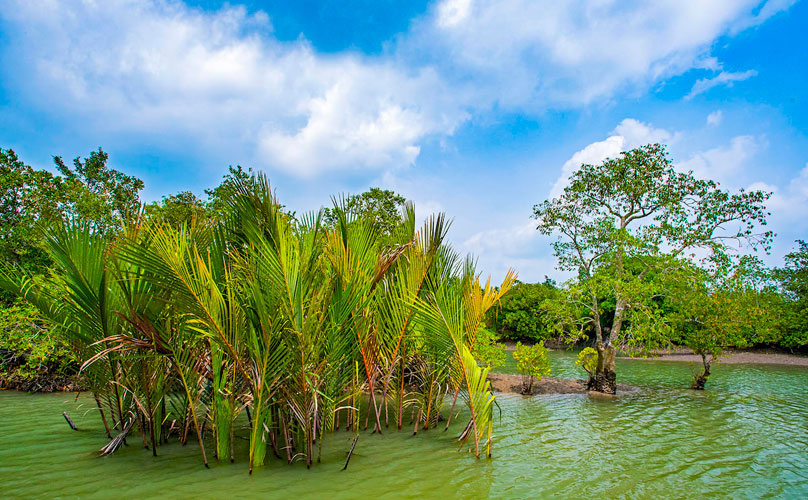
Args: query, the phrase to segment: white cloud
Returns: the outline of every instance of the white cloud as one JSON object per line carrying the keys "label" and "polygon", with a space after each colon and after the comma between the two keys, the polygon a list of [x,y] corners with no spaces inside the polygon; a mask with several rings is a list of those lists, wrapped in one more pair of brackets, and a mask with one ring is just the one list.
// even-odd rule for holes
{"label": "white cloud", "polygon": [[513,249],[515,246],[519,246],[526,242],[537,238],[536,223],[532,220],[527,222],[513,227],[495,229],[476,233],[464,241],[462,244],[472,252],[478,253],[495,248]]}
{"label": "white cloud", "polygon": [[789,7],[794,2],[773,0],[762,3],[758,0],[666,0],[654,2],[628,2],[573,0],[546,1],[524,0],[481,0],[473,1],[446,0],[438,4],[432,19],[419,23],[411,41],[417,50],[410,49],[418,58],[427,50],[460,80],[475,76],[478,92],[502,107],[537,109],[587,104],[610,98],[618,91],[642,91],[672,75],[678,75],[695,68],[718,70],[722,64],[709,53],[714,39],[761,23],[776,13]]}
{"label": "white cloud", "polygon": [[738,187],[738,181],[748,161],[757,153],[766,147],[766,140],[747,135],[733,137],[727,146],[721,146],[692,154],[687,160],[678,162],[677,167],[683,171],[693,171],[694,175],[699,178],[715,180],[728,187]]}
{"label": "white cloud", "polygon": [[736,82],[746,80],[757,75],[757,71],[753,70],[748,70],[741,72],[733,72],[721,71],[716,77],[701,79],[697,80],[693,86],[690,92],[685,98],[687,100],[691,99],[697,95],[701,94],[715,87],[725,85],[731,87]]}
{"label": "white cloud", "polygon": [[656,128],[650,125],[631,118],[623,120],[615,129],[613,132],[624,138],[624,148],[631,149],[649,143],[670,143],[676,140],[676,135],[671,133],[664,129]]}
{"label": "white cloud", "polygon": [[763,182],[754,183],[749,186],[748,190],[762,190],[773,193],[767,205],[774,218],[779,219],[783,226],[797,224],[800,229],[804,229],[808,224],[805,215],[808,211],[808,162],[783,190],[776,186]]}
{"label": "white cloud", "polygon": [[[283,43],[272,36],[272,25],[266,12],[248,13],[244,7],[226,6],[215,13],[189,7],[177,0],[40,1],[13,0],[0,11],[6,26],[11,26],[7,55],[18,70],[6,78],[17,82],[19,94],[41,108],[78,124],[95,138],[102,134],[139,134],[164,143],[183,145],[306,177],[333,170],[390,169],[414,163],[428,137],[442,140],[477,112],[495,109],[531,113],[610,100],[618,92],[640,92],[670,76],[696,68],[720,71],[721,63],[708,52],[717,37],[756,25],[792,4],[790,0],[670,0],[655,2],[492,0],[446,0],[438,3],[380,56],[366,57],[353,53],[319,55],[305,39]],[[730,83],[747,74],[724,73],[693,87],[696,93],[718,83]]]}
{"label": "white cloud", "polygon": [[770,266],[782,266],[782,256],[794,249],[794,241],[798,239],[805,239],[806,231],[808,231],[808,219],[806,215],[808,211],[808,162],[787,184],[782,187],[765,182],[756,182],[748,186],[748,190],[761,190],[772,193],[767,203],[767,208],[770,213],[766,229],[773,230],[777,236],[773,242],[772,255],[764,257],[764,261]]}
{"label": "white cloud", "polygon": [[452,120],[445,120],[427,110],[421,110],[421,92],[440,86],[432,74],[424,73],[418,77],[406,78],[390,69],[343,62],[333,85],[320,96],[313,96],[304,103],[305,125],[291,130],[277,130],[273,123],[263,126],[258,136],[260,152],[271,158],[276,165],[303,176],[309,176],[331,168],[349,169],[406,166],[414,163],[420,152],[419,141],[431,133],[450,134],[465,115],[459,111]]}
{"label": "white cloud", "polygon": [[721,110],[716,110],[708,115],[706,119],[707,125],[712,126],[719,126],[723,119],[723,114]]}
{"label": "white cloud", "polygon": [[[598,164],[608,158],[616,157],[622,152],[650,143],[664,143],[671,149],[677,147],[683,134],[679,132],[673,132],[633,119],[624,119],[605,140],[594,142],[573,154],[561,167],[561,172],[550,192],[549,197],[553,198],[561,195],[568,184],[570,176],[583,164]],[[747,135],[733,137],[727,145],[691,153],[686,160],[676,162],[676,167],[682,171],[692,171],[696,177],[715,180],[731,187],[739,187],[738,182],[749,160],[768,145],[764,138]]]}
{"label": "white cloud", "polygon": [[300,176],[311,176],[326,170],[392,168],[412,164],[419,155],[421,141],[432,134],[449,135],[468,117],[432,69],[405,69],[386,59],[365,58],[355,54],[318,55],[305,40],[283,43],[270,36],[271,26],[266,13],[248,14],[244,7],[226,7],[216,12],[205,12],[177,2],[112,0],[103,2],[53,2],[47,6],[20,0],[2,14],[23,28],[14,48],[25,62],[22,79],[33,99],[47,101],[56,109],[83,114],[84,124],[103,130],[189,137],[203,148],[229,148],[263,167],[275,167]]}
{"label": "white cloud", "polygon": [[471,0],[447,0],[438,5],[438,17],[437,22],[440,27],[450,27],[458,24],[462,22],[468,17],[471,5]]}
{"label": "white cloud", "polygon": [[561,195],[564,189],[569,183],[569,177],[583,164],[598,164],[606,159],[618,156],[621,152],[635,148],[648,143],[668,143],[675,139],[674,135],[663,129],[659,129],[631,118],[626,118],[618,125],[609,137],[604,140],[592,143],[575,153],[562,166],[561,173],[550,191],[549,198],[555,198]]}
{"label": "white cloud", "polygon": [[550,238],[540,235],[536,230],[536,223],[532,220],[525,222],[494,229],[477,232],[465,240],[460,247],[465,251],[478,256],[478,269],[493,273],[494,279],[503,277],[509,268],[513,268],[518,274],[518,278],[525,282],[537,282],[548,276],[560,281],[567,278],[566,274],[557,270],[555,258],[550,254],[549,245]]}
{"label": "white cloud", "polygon": [[[803,204],[808,200],[808,163],[807,163],[800,172],[798,176],[791,180],[789,187],[790,192],[802,200]],[[808,210],[801,210],[799,213],[804,216],[808,211]]]}

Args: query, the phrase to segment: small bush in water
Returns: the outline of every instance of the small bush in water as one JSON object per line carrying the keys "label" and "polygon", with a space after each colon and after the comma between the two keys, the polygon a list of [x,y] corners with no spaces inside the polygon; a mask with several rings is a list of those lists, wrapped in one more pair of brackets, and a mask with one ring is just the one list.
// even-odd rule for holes
{"label": "small bush in water", "polygon": [[536,381],[549,374],[551,370],[547,354],[547,350],[542,341],[530,346],[524,345],[518,341],[513,356],[517,363],[517,367],[523,377],[523,383],[525,392],[529,394],[532,393],[532,386]]}

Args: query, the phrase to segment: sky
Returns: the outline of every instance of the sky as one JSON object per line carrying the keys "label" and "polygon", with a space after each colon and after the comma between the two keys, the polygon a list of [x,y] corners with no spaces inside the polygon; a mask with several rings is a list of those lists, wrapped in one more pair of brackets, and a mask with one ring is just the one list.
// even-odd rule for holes
{"label": "sky", "polygon": [[665,143],[678,168],[718,181],[724,189],[763,189],[771,192],[769,228],[778,234],[766,263],[779,266],[796,239],[808,239],[808,7],[808,2],[789,0],[571,0],[315,1],[119,0],[3,0],[0,21],[0,148],[14,149],[27,164],[51,169],[53,155],[74,159],[100,147],[110,154],[110,166],[144,179],[146,202],[186,189],[198,194],[218,184],[230,164],[266,171],[282,203],[301,213],[329,204],[331,195],[360,192],[374,186],[393,190],[414,201],[419,218],[441,210],[454,220],[448,237],[459,251],[477,255],[479,271],[499,279],[512,267],[526,283],[566,276],[556,269],[549,238],[538,235],[531,217],[532,206],[561,192],[570,174],[582,163],[595,163],[651,141]]}

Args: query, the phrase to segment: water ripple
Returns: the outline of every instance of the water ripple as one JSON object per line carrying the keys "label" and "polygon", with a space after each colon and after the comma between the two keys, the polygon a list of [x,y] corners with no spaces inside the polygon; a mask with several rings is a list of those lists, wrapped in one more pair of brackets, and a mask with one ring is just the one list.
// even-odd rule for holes
{"label": "water ripple", "polygon": [[[447,433],[441,429],[418,433],[389,431],[380,436],[363,434],[347,472],[340,471],[352,434],[343,431],[327,437],[322,463],[311,470],[274,461],[251,476],[246,475],[245,442],[238,439],[237,464],[214,464],[210,471],[202,468],[195,446],[166,445],[155,459],[134,440],[113,457],[97,458],[93,452],[105,444],[97,417],[71,395],[30,395],[0,392],[0,496],[11,498],[103,498],[168,496],[178,498],[260,497],[265,498],[525,498],[681,498],[704,497],[762,498],[808,498],[808,370],[799,367],[717,366],[705,392],[689,391],[690,367],[675,363],[621,360],[618,367],[621,382],[638,386],[642,389],[611,400],[579,395],[535,396],[499,395],[501,417],[497,417],[493,459],[477,461],[469,452],[457,451],[455,437],[463,427],[462,416]],[[554,356],[554,372],[574,375],[573,356]],[[66,409],[81,430],[70,432],[60,415]]]}

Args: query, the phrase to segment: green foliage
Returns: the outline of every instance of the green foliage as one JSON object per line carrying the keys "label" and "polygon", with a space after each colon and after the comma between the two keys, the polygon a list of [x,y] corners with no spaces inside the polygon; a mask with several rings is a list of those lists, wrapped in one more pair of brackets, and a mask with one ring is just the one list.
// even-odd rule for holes
{"label": "green foliage", "polygon": [[102,231],[121,229],[125,220],[139,211],[139,193],[143,188],[143,182],[137,178],[107,167],[108,155],[100,149],[91,153],[89,158],[84,161],[79,157],[74,160],[72,169],[66,165],[60,157],[55,157],[54,162],[61,176],[55,176],[46,170],[36,170],[22,162],[13,151],[0,149],[0,246],[0,258],[3,262],[19,266],[30,272],[42,273],[51,263],[42,248],[42,231],[66,219],[75,218],[83,221]]}
{"label": "green foliage", "polygon": [[[349,195],[342,205],[342,209],[349,213],[353,213],[369,221],[376,226],[384,237],[389,237],[400,224],[402,211],[405,207],[406,199],[402,196],[392,191],[374,187],[358,195]],[[323,220],[326,225],[334,226],[338,219],[338,215],[333,209],[325,208],[323,212]]]}
{"label": "green foliage", "polygon": [[140,210],[139,192],[145,187],[143,181],[138,178],[108,167],[108,155],[100,148],[83,161],[80,156],[73,160],[73,169],[65,164],[61,157],[54,157],[55,166],[64,178],[67,190],[67,205],[63,210],[65,217],[74,217],[92,226],[101,232],[114,231],[121,228],[125,222],[135,216]]}
{"label": "green foliage", "polygon": [[474,343],[472,347],[472,352],[475,358],[480,365],[490,370],[494,369],[502,365],[505,361],[505,346],[497,342],[499,338],[495,332],[485,328],[481,328],[476,335]]}
{"label": "green foliage", "polygon": [[591,347],[587,347],[580,351],[575,362],[575,366],[578,366],[585,370],[590,377],[594,376],[597,366],[597,360],[598,354],[596,350]]}
{"label": "green foliage", "polygon": [[804,240],[797,241],[798,249],[786,255],[784,266],[775,271],[775,277],[779,282],[784,295],[783,314],[784,337],[782,341],[783,345],[789,347],[808,346],[808,244]]}
{"label": "green foliage", "polygon": [[757,258],[744,257],[729,268],[721,268],[715,273],[709,273],[694,266],[680,268],[676,276],[678,287],[671,286],[666,301],[672,308],[667,316],[674,328],[676,342],[687,346],[696,354],[712,358],[720,356],[725,348],[773,343],[779,340],[781,328],[780,313],[781,308],[780,297],[771,286],[770,275]]}
{"label": "green foliage", "polygon": [[[42,273],[51,263],[40,245],[41,241],[40,228],[51,224],[61,219],[63,211],[69,203],[69,194],[71,190],[63,179],[44,170],[36,170],[22,162],[13,151],[0,149],[0,258],[2,262],[16,265],[28,271]],[[5,296],[5,302],[9,302],[9,298]]]}
{"label": "green foliage", "polygon": [[161,202],[153,202],[145,207],[147,216],[164,222],[176,228],[205,220],[207,212],[205,203],[190,191],[183,191],[174,195],[164,196]]}
{"label": "green foliage", "polygon": [[[560,236],[552,245],[560,267],[577,273],[577,277],[565,285],[565,304],[552,311],[573,341],[593,333],[597,343],[607,349],[626,348],[632,350],[642,350],[666,344],[672,336],[670,322],[666,320],[663,298],[676,281],[670,277],[676,274],[675,270],[696,261],[695,249],[708,249],[710,258],[702,265],[719,265],[727,259],[728,241],[744,241],[767,249],[772,237],[772,232],[756,232],[758,226],[765,225],[767,212],[764,205],[770,194],[759,191],[731,193],[721,190],[715,182],[695,178],[691,173],[683,173],[675,169],[663,145],[654,144],[627,151],[598,165],[584,164],[572,174],[570,182],[560,197],[535,205],[534,212],[540,233]],[[614,302],[613,314],[605,314],[604,299]]]}
{"label": "green foliage", "polygon": [[209,217],[220,221],[225,219],[229,213],[231,208],[229,202],[236,193],[239,186],[248,186],[252,184],[255,178],[252,169],[244,169],[240,164],[235,167],[229,165],[228,172],[217,187],[204,190],[207,197],[206,209]]}
{"label": "green foliage", "polygon": [[263,464],[272,445],[276,455],[313,464],[326,432],[334,430],[340,413],[358,433],[360,409],[375,421],[374,430],[381,433],[391,402],[398,405],[396,421],[401,428],[406,406],[417,410],[416,427],[436,427],[444,400],[453,392],[465,400],[470,421],[459,440],[480,455],[491,452],[494,398],[485,368],[479,366],[470,349],[483,344],[483,357],[493,359],[494,338],[483,332],[476,341],[484,316],[509,289],[516,276],[510,271],[500,286],[482,285],[470,257],[463,261],[445,241],[448,225],[442,213],[429,218],[417,229],[412,208],[401,212],[388,246],[377,221],[336,202],[334,226],[323,226],[321,212],[295,219],[283,210],[264,175],[234,179],[224,201],[227,217],[204,224],[169,223],[164,216],[139,217],[114,232],[106,225],[69,219],[46,229],[42,243],[54,268],[43,280],[15,268],[0,265],[0,286],[33,304],[83,364],[81,372],[100,409],[113,423],[106,431],[137,427],[155,455],[163,442],[168,421],[195,432],[204,463],[208,463],[201,428],[213,429],[217,459],[232,458],[234,423],[245,407],[251,412],[248,449],[250,469]]}
{"label": "green foliage", "polygon": [[9,307],[0,309],[0,376],[7,378],[29,378],[37,376],[59,375],[72,372],[76,368],[78,359],[73,351],[60,337],[53,335],[53,330],[48,328],[34,307],[21,300]]}
{"label": "green foliage", "polygon": [[554,282],[547,278],[543,283],[532,284],[519,282],[504,296],[500,307],[493,310],[489,314],[489,325],[500,334],[503,338],[517,340],[544,340],[552,334],[554,329],[554,324],[547,312],[548,304],[558,300],[559,291]]}
{"label": "green foliage", "polygon": [[[23,278],[41,281],[54,263],[53,258],[44,248],[48,245],[42,235],[49,229],[68,219],[80,220],[100,232],[111,233],[123,227],[124,221],[139,210],[139,193],[143,186],[142,180],[107,167],[108,155],[100,149],[91,153],[88,159],[75,158],[71,169],[58,157],[53,158],[60,175],[54,175],[45,170],[37,170],[23,163],[12,150],[0,150],[0,267],[12,269],[11,273]],[[5,377],[27,377],[62,374],[75,369],[76,355],[53,327],[42,320],[24,300],[15,301],[7,289],[0,296],[0,321],[3,333],[0,339],[0,348],[5,352],[2,370]]]}
{"label": "green foliage", "polygon": [[526,380],[527,392],[530,393],[536,380],[541,380],[542,377],[550,374],[551,369],[548,357],[548,352],[542,341],[529,346],[518,342],[514,351],[513,356],[517,363],[517,368]]}

